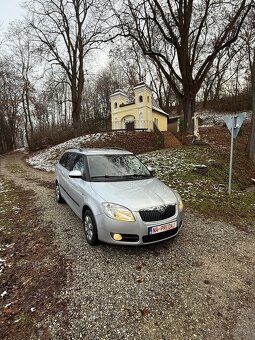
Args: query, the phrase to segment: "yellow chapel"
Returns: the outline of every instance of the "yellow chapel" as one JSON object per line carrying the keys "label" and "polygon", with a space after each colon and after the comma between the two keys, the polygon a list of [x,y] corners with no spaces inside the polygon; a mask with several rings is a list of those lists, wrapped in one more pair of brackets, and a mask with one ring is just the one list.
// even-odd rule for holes
{"label": "yellow chapel", "polygon": [[117,89],[110,97],[111,103],[111,110],[112,130],[130,130],[141,129],[149,131],[153,131],[155,129],[155,125],[160,131],[167,131],[168,121],[168,114],[158,107],[155,104],[152,97],[152,89],[143,82],[142,82],[134,87],[134,91],[135,97],[133,102],[128,102],[127,96],[121,89]]}

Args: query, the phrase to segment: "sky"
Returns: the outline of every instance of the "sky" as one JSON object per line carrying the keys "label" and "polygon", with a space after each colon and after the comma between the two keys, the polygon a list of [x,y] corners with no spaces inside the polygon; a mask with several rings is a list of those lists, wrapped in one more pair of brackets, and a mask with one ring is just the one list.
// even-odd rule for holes
{"label": "sky", "polygon": [[[18,19],[22,19],[25,13],[25,9],[21,7],[21,4],[24,3],[24,0],[0,0],[0,38],[7,31],[9,23],[13,21]],[[94,70],[98,70],[99,69],[107,63],[108,59],[107,54],[108,54],[108,50],[104,52],[102,51],[95,52],[92,59],[90,61],[91,68]]]}
{"label": "sky", "polygon": [[24,9],[22,9],[20,5],[22,4],[23,0],[0,0],[0,28],[4,30],[8,29],[8,24],[12,21],[16,19],[20,19],[24,13]]}

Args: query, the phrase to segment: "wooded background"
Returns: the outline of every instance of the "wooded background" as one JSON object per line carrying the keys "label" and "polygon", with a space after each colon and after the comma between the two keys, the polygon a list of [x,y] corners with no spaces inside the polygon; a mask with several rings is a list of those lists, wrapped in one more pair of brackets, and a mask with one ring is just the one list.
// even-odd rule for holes
{"label": "wooded background", "polygon": [[[111,129],[109,96],[118,88],[122,88],[132,98],[132,88],[142,80],[151,86],[154,96],[160,107],[171,115],[184,114],[184,130],[192,133],[193,127],[192,118],[196,110],[207,109],[236,112],[246,110],[252,110],[252,94],[252,68],[254,64],[255,30],[255,7],[253,0],[161,0],[125,0],[121,1],[103,0],[32,0],[23,2],[27,12],[22,20],[11,23],[7,32],[2,32],[0,66],[0,153],[7,152],[23,144],[25,139],[31,150],[47,145],[51,145],[82,134]],[[254,161],[255,135],[254,122],[251,130],[248,156]],[[108,54],[108,63],[103,63],[99,57]]]}

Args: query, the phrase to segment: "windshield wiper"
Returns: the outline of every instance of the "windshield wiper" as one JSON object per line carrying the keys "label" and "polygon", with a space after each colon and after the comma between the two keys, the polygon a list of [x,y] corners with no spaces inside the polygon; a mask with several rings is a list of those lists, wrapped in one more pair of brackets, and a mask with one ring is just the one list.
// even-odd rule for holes
{"label": "windshield wiper", "polygon": [[117,176],[105,175],[102,175],[98,176],[91,176],[91,179],[104,178],[120,178],[123,176]]}
{"label": "windshield wiper", "polygon": [[105,175],[95,176],[91,176],[91,179],[110,179],[125,180],[134,179],[145,178],[149,178],[152,176],[149,174],[131,174],[127,175]]}
{"label": "windshield wiper", "polygon": [[142,178],[140,177],[144,178],[148,178],[152,176],[149,174],[131,174],[129,175],[125,175],[121,177],[126,178]]}

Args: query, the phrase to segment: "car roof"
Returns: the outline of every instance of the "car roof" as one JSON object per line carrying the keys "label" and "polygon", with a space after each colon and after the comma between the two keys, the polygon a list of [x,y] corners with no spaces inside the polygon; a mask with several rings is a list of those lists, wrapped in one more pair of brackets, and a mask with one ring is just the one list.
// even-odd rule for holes
{"label": "car roof", "polygon": [[71,152],[80,153],[86,155],[106,155],[127,154],[132,155],[133,153],[124,149],[118,148],[72,148],[64,151],[67,152]]}

